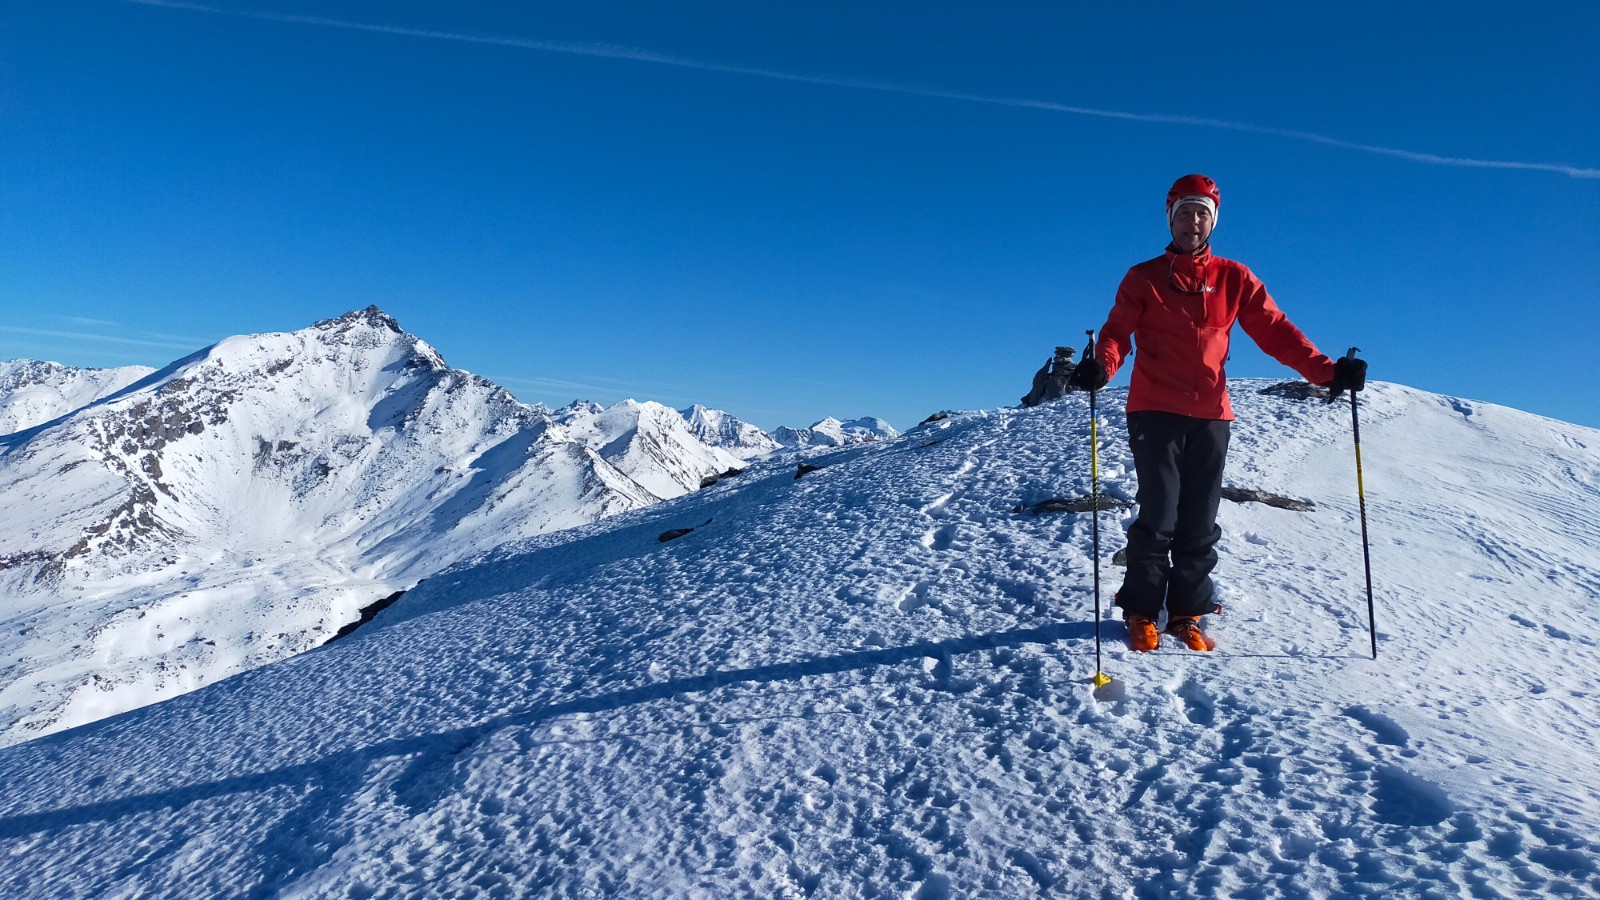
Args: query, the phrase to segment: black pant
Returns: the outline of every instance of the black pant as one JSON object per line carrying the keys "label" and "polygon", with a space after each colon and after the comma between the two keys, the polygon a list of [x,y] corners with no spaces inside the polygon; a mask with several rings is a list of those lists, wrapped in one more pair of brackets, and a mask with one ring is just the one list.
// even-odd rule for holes
{"label": "black pant", "polygon": [[1127,614],[1156,618],[1164,605],[1172,616],[1198,616],[1217,611],[1210,574],[1217,562],[1216,544],[1222,533],[1216,522],[1230,430],[1228,421],[1200,419],[1165,412],[1145,411],[1127,414],[1130,443],[1138,481],[1139,516],[1128,532],[1127,573],[1115,601]]}

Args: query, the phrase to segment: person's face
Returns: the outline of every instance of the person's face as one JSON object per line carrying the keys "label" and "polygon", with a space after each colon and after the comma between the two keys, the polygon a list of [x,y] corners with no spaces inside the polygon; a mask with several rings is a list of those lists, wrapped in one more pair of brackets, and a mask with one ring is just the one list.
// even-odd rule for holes
{"label": "person's face", "polygon": [[1183,203],[1178,208],[1171,221],[1171,231],[1174,245],[1180,252],[1191,253],[1206,244],[1214,226],[1214,220],[1209,209],[1199,203]]}

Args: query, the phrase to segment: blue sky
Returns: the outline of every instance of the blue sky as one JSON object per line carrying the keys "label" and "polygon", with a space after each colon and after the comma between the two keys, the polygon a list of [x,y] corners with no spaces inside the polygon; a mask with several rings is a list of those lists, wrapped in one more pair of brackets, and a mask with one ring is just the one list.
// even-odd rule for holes
{"label": "blue sky", "polygon": [[[0,6],[0,353],[82,365],[159,364],[232,333],[287,330],[375,302],[461,367],[495,378],[527,401],[647,399],[718,406],[765,427],[871,414],[906,428],[934,410],[1014,404],[1051,348],[1101,324],[1123,271],[1164,247],[1163,193],[1175,176],[1198,170],[1217,178],[1224,198],[1214,248],[1253,267],[1297,324],[1330,355],[1361,345],[1376,378],[1504,404],[1600,428],[1600,52],[1600,7],[1593,4],[1196,4],[1074,9],[1062,4],[473,3],[216,0],[206,4],[60,0]],[[1237,333],[1230,375],[1293,377]]]}

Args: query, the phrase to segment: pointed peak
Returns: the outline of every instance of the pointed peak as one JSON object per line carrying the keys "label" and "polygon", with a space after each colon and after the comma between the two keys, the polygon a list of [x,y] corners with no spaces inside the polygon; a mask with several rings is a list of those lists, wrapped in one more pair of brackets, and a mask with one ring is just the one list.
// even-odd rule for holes
{"label": "pointed peak", "polygon": [[593,401],[581,400],[574,400],[568,404],[554,411],[554,415],[563,418],[569,418],[579,415],[594,415],[604,411],[604,407],[600,404]]}
{"label": "pointed peak", "polygon": [[324,330],[344,329],[353,326],[364,326],[389,330],[401,334],[405,333],[397,321],[375,305],[370,305],[364,309],[349,311],[338,317],[323,320],[314,324],[313,328]]}

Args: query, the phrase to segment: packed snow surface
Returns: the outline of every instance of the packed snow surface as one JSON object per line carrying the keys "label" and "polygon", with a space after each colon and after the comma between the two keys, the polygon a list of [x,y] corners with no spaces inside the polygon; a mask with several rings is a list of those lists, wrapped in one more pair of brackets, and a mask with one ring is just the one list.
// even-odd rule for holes
{"label": "packed snow surface", "polygon": [[[1310,513],[1225,502],[1216,654],[1126,652],[1121,624],[1105,612],[1105,664],[1121,699],[1096,700],[1089,516],[1016,513],[1045,499],[1088,494],[1088,413],[1081,394],[1034,409],[956,415],[892,439],[818,454],[822,469],[796,481],[790,466],[759,462],[739,479],[587,526],[515,542],[434,576],[351,637],[149,708],[0,750],[0,892],[7,896],[1104,896],[1524,895],[1600,893],[1599,643],[1592,628],[1600,589],[1600,432],[1492,406],[1374,383],[1361,407],[1380,659],[1369,659],[1349,407],[1257,394],[1262,382],[1237,382],[1229,483],[1313,502]],[[1134,497],[1119,390],[1102,398],[1102,489],[1115,499]],[[1107,600],[1119,579],[1108,536],[1101,559]],[[1103,534],[1116,537],[1131,513],[1102,513]],[[678,526],[699,528],[669,543],[656,536]]]}

